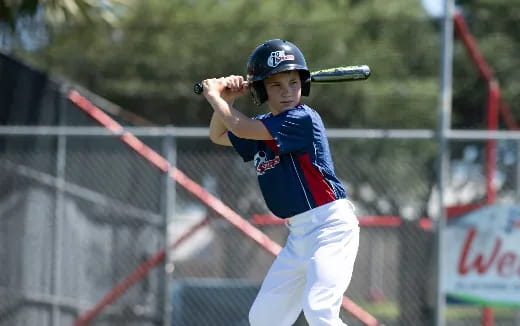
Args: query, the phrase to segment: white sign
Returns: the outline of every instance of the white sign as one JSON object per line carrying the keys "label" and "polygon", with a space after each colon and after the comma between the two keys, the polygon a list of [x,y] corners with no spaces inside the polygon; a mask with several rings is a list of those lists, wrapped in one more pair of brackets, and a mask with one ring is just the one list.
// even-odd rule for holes
{"label": "white sign", "polygon": [[444,290],[448,297],[463,302],[493,306],[520,306],[520,206],[492,205],[478,210],[465,216],[449,221],[443,237],[445,276]]}

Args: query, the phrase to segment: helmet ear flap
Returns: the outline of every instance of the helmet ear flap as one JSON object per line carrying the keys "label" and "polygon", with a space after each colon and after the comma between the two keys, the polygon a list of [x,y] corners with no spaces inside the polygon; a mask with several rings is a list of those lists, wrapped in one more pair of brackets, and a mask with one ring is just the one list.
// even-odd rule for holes
{"label": "helmet ear flap", "polygon": [[302,86],[301,87],[301,95],[304,96],[309,96],[310,92],[311,80],[310,74],[308,71],[304,70],[300,70],[301,82]]}
{"label": "helmet ear flap", "polygon": [[253,98],[253,102],[258,106],[265,102],[267,99],[267,93],[264,85],[262,80],[258,81],[256,81],[252,82],[252,87],[249,88],[251,94]]}
{"label": "helmet ear flap", "polygon": [[309,96],[310,92],[310,81],[306,81],[302,83],[301,95],[304,96]]}

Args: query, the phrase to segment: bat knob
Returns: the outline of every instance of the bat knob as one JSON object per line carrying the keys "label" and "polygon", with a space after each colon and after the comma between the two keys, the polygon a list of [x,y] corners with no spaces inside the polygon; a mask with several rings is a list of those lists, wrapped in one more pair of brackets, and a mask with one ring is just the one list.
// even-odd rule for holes
{"label": "bat knob", "polygon": [[364,65],[362,67],[363,73],[367,79],[371,74],[371,71],[369,67],[370,66]]}
{"label": "bat knob", "polygon": [[199,82],[194,85],[194,93],[199,95],[202,94],[204,89],[202,84],[203,83]]}

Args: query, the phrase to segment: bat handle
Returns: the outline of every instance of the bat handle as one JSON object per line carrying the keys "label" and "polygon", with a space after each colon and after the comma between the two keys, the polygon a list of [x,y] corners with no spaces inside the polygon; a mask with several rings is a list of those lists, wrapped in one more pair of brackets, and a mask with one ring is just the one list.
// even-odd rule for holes
{"label": "bat handle", "polygon": [[[199,82],[194,85],[194,93],[198,95],[202,94],[204,90],[204,88],[202,84],[202,82]],[[244,82],[244,85],[247,85],[247,82]]]}
{"label": "bat handle", "polygon": [[203,83],[199,82],[194,85],[194,93],[198,95],[202,94],[204,89],[202,84]]}

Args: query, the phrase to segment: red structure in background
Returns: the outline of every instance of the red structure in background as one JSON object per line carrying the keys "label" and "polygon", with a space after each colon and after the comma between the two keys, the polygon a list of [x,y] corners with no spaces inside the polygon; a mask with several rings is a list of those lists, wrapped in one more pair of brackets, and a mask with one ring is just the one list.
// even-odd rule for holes
{"label": "red structure in background", "polygon": [[[501,97],[499,85],[492,70],[487,63],[478,48],[474,39],[471,34],[464,18],[461,13],[457,11],[454,16],[454,25],[457,36],[464,45],[471,60],[475,65],[480,75],[484,80],[488,87],[488,95],[486,115],[487,129],[491,131],[498,130],[499,122],[499,115],[501,115],[507,128],[511,130],[518,130],[518,126],[515,121],[508,106]],[[493,204],[496,200],[496,189],[493,180],[495,174],[497,158],[496,141],[494,138],[486,141],[485,154],[486,197],[485,205]],[[491,308],[487,307],[483,309],[482,320],[483,326],[494,326],[494,314]]]}

